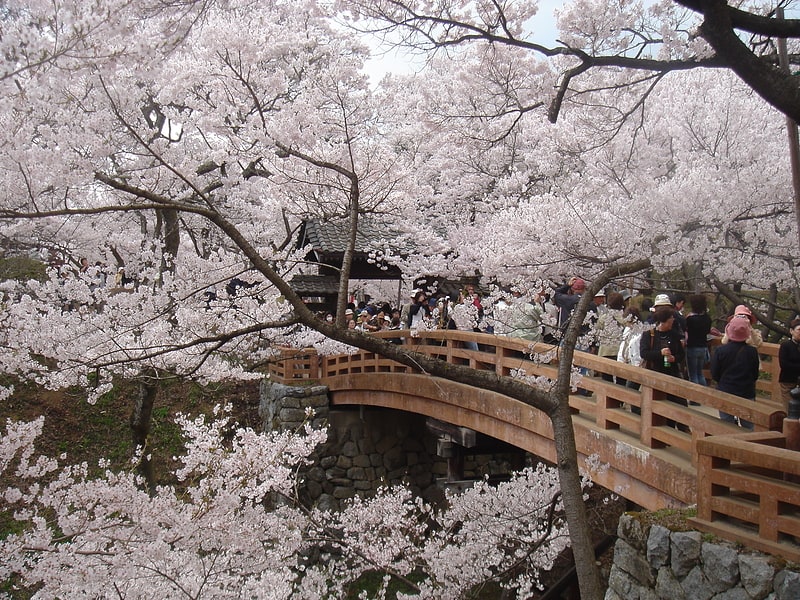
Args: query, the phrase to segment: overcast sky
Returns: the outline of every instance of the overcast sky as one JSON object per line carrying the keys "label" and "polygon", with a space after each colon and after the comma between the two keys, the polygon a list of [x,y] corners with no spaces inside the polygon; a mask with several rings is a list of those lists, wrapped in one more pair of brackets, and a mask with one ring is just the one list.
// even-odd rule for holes
{"label": "overcast sky", "polygon": [[[386,73],[404,74],[417,72],[423,68],[424,62],[422,57],[413,55],[401,50],[386,50],[381,48],[377,48],[373,59],[369,61],[367,67],[370,73],[371,80],[376,84]],[[554,45],[556,36],[554,10],[564,5],[564,0],[539,0],[539,10],[536,16],[532,21],[532,29],[536,35],[536,42],[548,46]]]}

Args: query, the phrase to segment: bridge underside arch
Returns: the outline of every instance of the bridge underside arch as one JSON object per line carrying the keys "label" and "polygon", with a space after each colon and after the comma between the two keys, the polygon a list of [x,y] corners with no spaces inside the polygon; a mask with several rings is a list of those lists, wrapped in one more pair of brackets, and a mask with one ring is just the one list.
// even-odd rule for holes
{"label": "bridge underside arch", "polygon": [[[329,388],[331,405],[357,405],[389,408],[424,415],[455,425],[469,428],[522,449],[552,463],[556,462],[552,425],[546,414],[522,402],[489,391],[426,375],[382,372],[378,373],[353,373],[325,378]],[[597,455],[604,468],[590,473],[595,482],[649,510],[693,504],[695,483],[686,473],[685,460],[660,451],[644,447],[631,437],[597,428],[586,418],[577,415],[573,419],[579,462],[585,469],[587,457]]]}

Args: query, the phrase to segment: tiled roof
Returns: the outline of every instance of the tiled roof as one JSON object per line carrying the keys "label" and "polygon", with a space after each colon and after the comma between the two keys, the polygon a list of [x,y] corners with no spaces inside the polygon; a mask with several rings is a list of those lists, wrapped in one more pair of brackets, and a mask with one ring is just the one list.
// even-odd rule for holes
{"label": "tiled roof", "polygon": [[338,293],[338,287],[339,283],[338,278],[334,276],[312,275],[295,275],[289,283],[293,290],[300,296],[319,296],[334,295]]}
{"label": "tiled roof", "polygon": [[[304,222],[299,241],[299,246],[311,245],[315,251],[328,254],[335,253],[343,253],[348,241],[348,225],[346,221],[323,221],[315,219],[309,219]],[[387,226],[368,219],[360,219],[356,239],[356,252],[366,252],[371,244],[382,240],[393,240],[397,235]]]}

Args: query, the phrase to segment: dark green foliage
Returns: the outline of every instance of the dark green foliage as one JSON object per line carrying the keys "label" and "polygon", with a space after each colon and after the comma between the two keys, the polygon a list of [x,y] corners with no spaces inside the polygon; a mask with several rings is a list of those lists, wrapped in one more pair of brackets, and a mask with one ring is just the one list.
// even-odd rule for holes
{"label": "dark green foliage", "polygon": [[46,265],[42,262],[38,260],[24,256],[11,256],[13,257],[0,258],[0,280],[5,280],[12,279],[23,282],[33,279],[43,282],[46,278]]}

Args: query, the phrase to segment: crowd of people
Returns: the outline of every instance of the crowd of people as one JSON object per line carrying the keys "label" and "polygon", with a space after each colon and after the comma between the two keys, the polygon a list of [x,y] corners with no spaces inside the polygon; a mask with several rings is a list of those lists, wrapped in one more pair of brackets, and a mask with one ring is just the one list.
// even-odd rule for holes
{"label": "crowd of people", "polygon": [[[581,328],[576,349],[688,380],[703,386],[709,385],[704,374],[708,368],[717,389],[750,400],[756,400],[756,384],[760,370],[759,346],[763,343],[753,313],[746,305],[739,305],[717,330],[709,313],[707,295],[658,294],[653,298],[630,290],[609,288],[596,293]],[[435,293],[430,295],[422,289],[414,289],[407,302],[396,307],[386,302],[363,301],[346,305],[345,318],[349,328],[369,333],[383,330],[450,329],[501,334],[555,345],[559,344],[576,306],[587,289],[586,281],[574,276],[561,285],[526,292],[515,289],[486,298],[474,284],[467,284],[455,294]],[[787,411],[791,391],[800,380],[800,319],[799,315],[788,324],[790,338],[781,343],[778,355],[782,396]],[[112,281],[105,265],[99,262],[92,265],[83,257],[76,275],[91,282],[92,286],[123,288],[135,282],[119,267]],[[225,291],[232,302],[238,291],[257,285],[235,277],[226,283]],[[204,293],[207,309],[217,299],[216,290],[210,289]],[[603,379],[634,387],[638,385],[603,373]],[[476,341],[465,342],[467,349],[478,350]],[[322,313],[320,318],[333,322],[333,313]],[[720,413],[722,420],[736,421],[732,415]],[[743,428],[753,428],[749,421],[737,421]],[[685,405],[683,398],[669,398]],[[401,337],[391,339],[401,344]]]}
{"label": "crowd of people", "polygon": [[[628,290],[609,289],[596,294],[581,329],[577,349],[594,353],[600,356],[688,380],[703,386],[710,385],[704,374],[708,368],[717,389],[750,400],[756,400],[756,384],[760,370],[759,346],[763,343],[753,313],[746,305],[738,305],[730,316],[719,319],[720,329],[716,328],[708,309],[707,295],[658,294],[653,298]],[[466,285],[456,294],[427,294],[424,290],[414,289],[406,305],[393,307],[388,303],[365,302],[347,305],[346,316],[348,327],[366,332],[409,329],[451,329],[502,334],[538,342],[558,344],[577,304],[588,287],[583,279],[574,277],[559,286],[526,295],[516,290],[503,295],[493,294],[489,303],[473,285]],[[789,391],[797,385],[800,374],[800,320],[800,316],[789,323],[791,337],[781,344],[778,358],[781,366],[780,377],[784,402],[788,408]],[[721,418],[751,429],[753,424],[721,412]],[[605,379],[633,387],[637,385],[604,373]],[[467,342],[469,349],[478,350],[477,342]],[[688,404],[683,398],[669,398],[682,404]],[[329,313],[321,317],[333,321],[333,315]]]}

